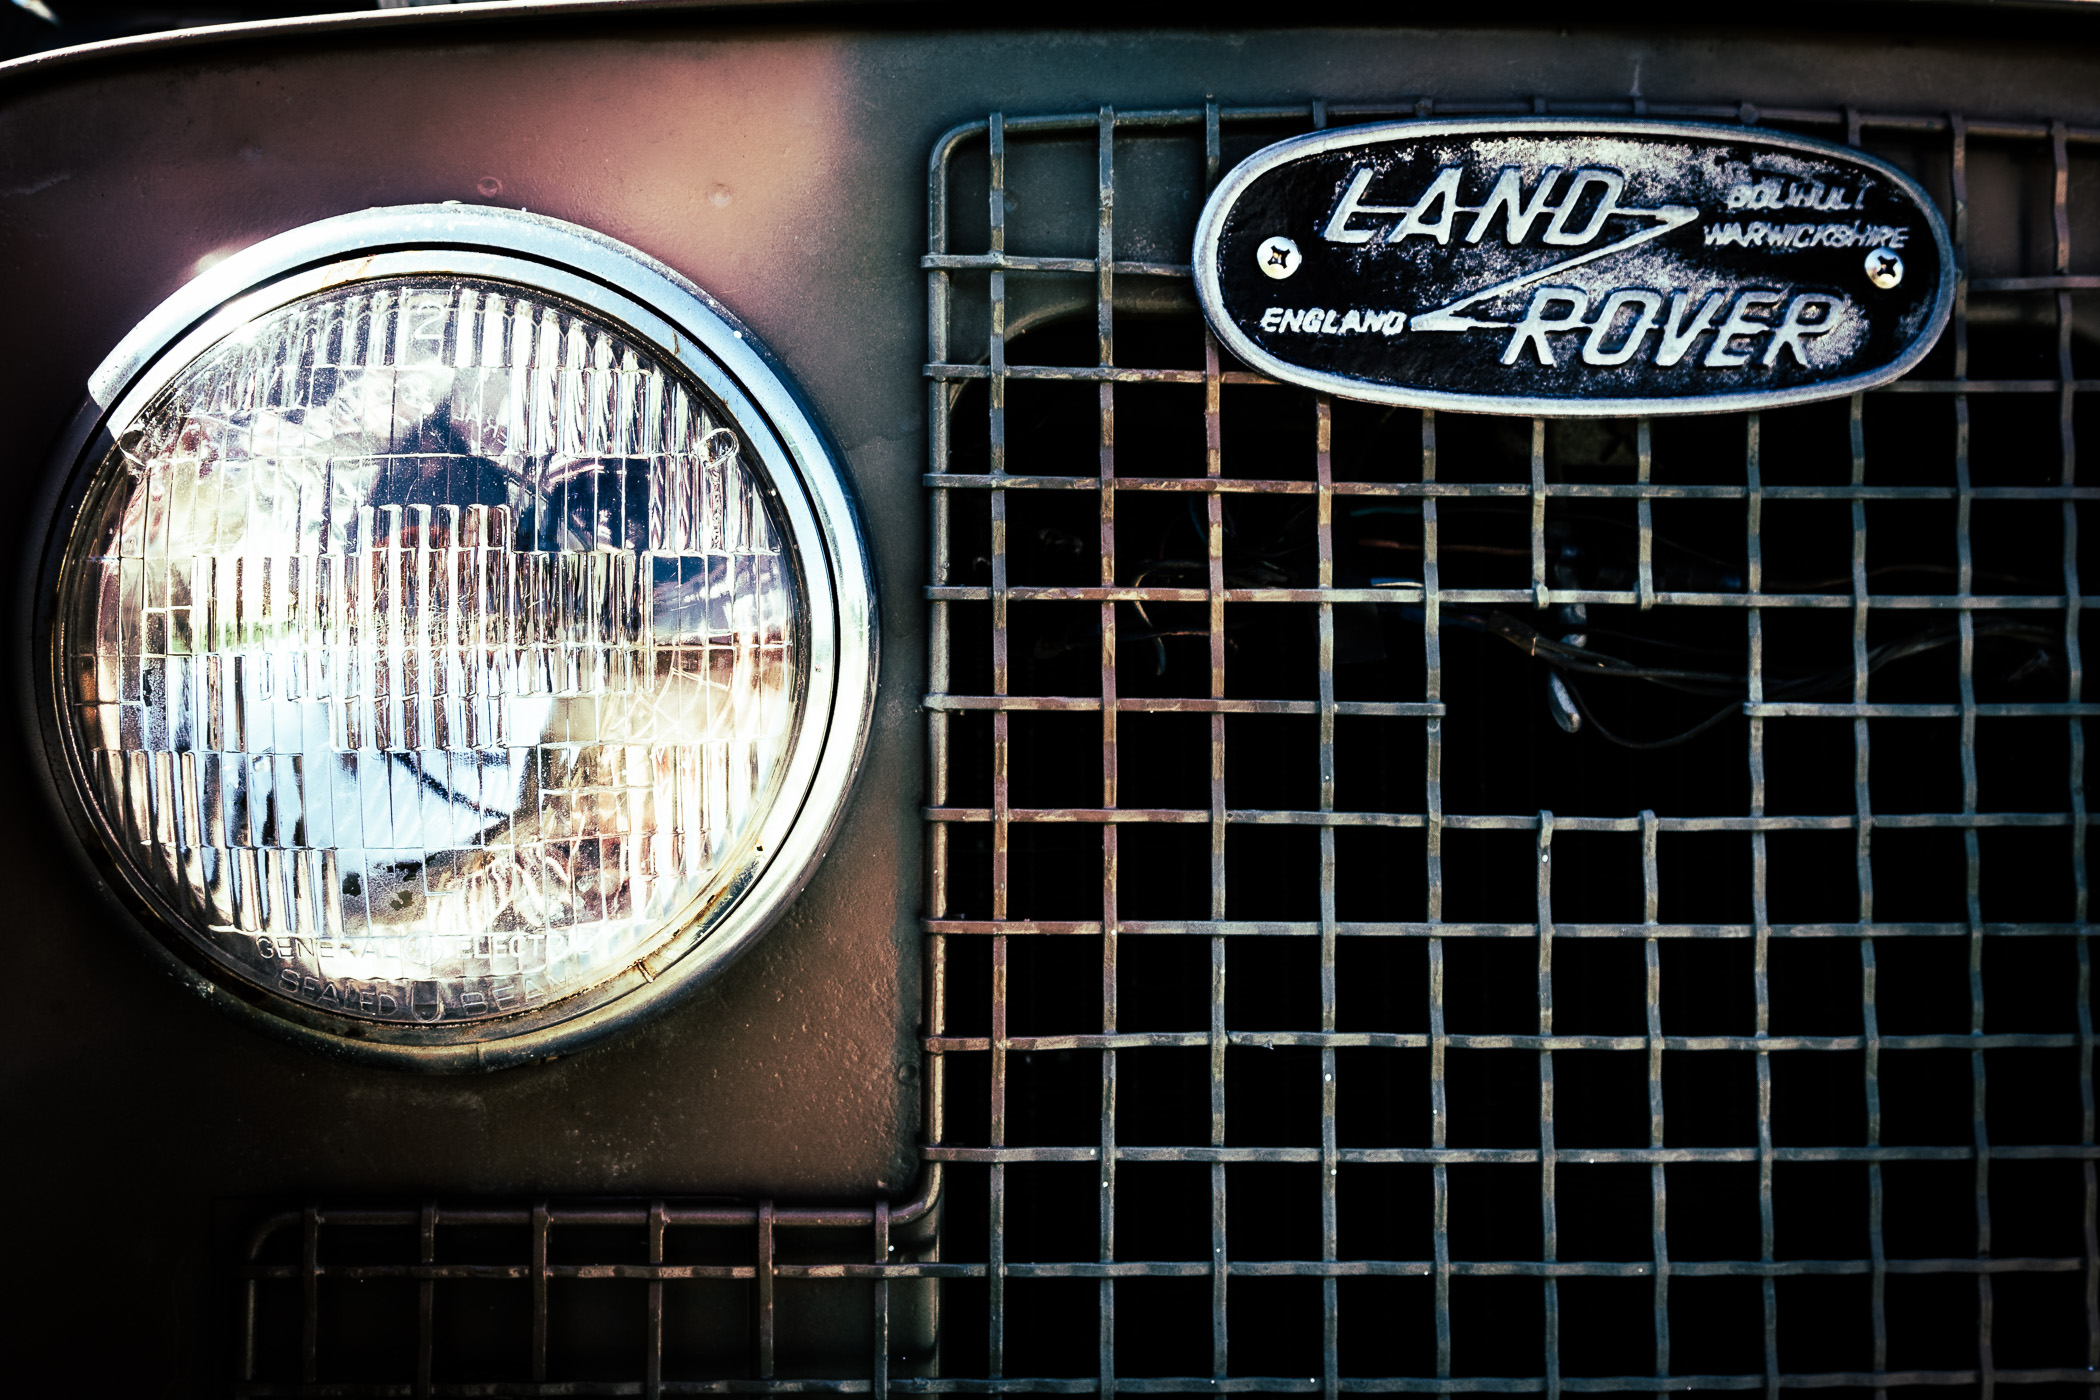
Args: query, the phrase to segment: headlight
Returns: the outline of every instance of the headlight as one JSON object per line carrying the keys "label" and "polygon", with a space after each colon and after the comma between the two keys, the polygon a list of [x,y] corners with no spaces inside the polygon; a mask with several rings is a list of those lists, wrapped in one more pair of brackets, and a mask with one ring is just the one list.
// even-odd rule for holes
{"label": "headlight", "polygon": [[[355,216],[271,241],[213,278],[249,286],[134,378],[83,464],[79,511],[58,564],[54,715],[74,794],[105,863],[191,967],[280,1019],[330,1037],[445,1066],[541,1055],[721,966],[800,883],[842,799],[860,738],[870,673],[867,571],[842,485],[812,428],[737,325],[652,263],[566,226],[496,211],[440,209]],[[417,227],[436,241],[484,245],[339,258]]]}

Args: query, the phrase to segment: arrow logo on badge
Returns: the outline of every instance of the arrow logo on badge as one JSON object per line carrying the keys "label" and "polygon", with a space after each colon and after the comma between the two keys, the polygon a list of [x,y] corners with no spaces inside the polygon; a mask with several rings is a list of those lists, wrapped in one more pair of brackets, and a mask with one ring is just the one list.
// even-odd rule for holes
{"label": "arrow logo on badge", "polygon": [[1700,212],[1693,206],[1667,205],[1652,209],[1616,208],[1612,213],[1653,218],[1658,222],[1619,241],[1561,260],[1547,266],[1477,291],[1433,310],[1419,313],[1408,322],[1411,329],[1425,331],[1455,331],[1510,328],[1512,322],[1483,320],[1459,314],[1467,308],[1495,296],[1527,288],[1568,269],[1587,264],[1654,239],[1674,229],[1696,221]]}

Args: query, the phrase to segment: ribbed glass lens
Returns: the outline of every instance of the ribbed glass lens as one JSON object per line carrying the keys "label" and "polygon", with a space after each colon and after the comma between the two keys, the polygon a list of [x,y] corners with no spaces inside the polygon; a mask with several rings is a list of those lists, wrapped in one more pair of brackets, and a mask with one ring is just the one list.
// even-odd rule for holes
{"label": "ribbed glass lens", "polygon": [[252,323],[189,365],[120,435],[91,486],[61,577],[62,659],[75,745],[101,825],[133,879],[185,932],[254,982],[322,1009],[381,1022],[459,1022],[527,1011],[600,984],[659,947],[747,868],[792,739],[804,687],[794,559],[742,435],[696,383],[588,314],[496,282],[418,278],[356,285],[303,300]]}

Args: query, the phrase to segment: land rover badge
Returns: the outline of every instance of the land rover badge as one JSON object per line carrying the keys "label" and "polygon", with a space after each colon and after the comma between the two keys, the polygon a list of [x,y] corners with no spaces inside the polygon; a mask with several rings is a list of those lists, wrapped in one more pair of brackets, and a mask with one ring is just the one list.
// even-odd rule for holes
{"label": "land rover badge", "polygon": [[1555,416],[1698,413],[1774,406],[1854,393],[1897,379],[1929,352],[1951,311],[1955,267],[1946,228],[1929,195],[1904,172],[1856,150],[1778,132],[1654,121],[1515,118],[1394,123],[1315,133],[1269,146],[1230,171],[1211,197],[1199,223],[1194,260],[1203,308],[1221,342],[1256,371],[1350,398],[1424,407]]}

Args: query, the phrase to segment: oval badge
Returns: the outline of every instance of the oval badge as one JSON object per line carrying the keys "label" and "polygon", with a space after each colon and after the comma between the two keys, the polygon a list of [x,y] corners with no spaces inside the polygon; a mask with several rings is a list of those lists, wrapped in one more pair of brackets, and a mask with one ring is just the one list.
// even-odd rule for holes
{"label": "oval badge", "polygon": [[1199,294],[1213,332],[1249,366],[1279,379],[1343,396],[1410,406],[1551,416],[1694,413],[1757,408],[1849,394],[1896,379],[1929,352],[1951,310],[1955,266],[1944,222],[1921,186],[1897,168],[1844,146],[1760,130],[1632,120],[1510,119],[1400,122],[1317,133],[1268,146],[1228,173],[1203,210],[1194,251]]}

